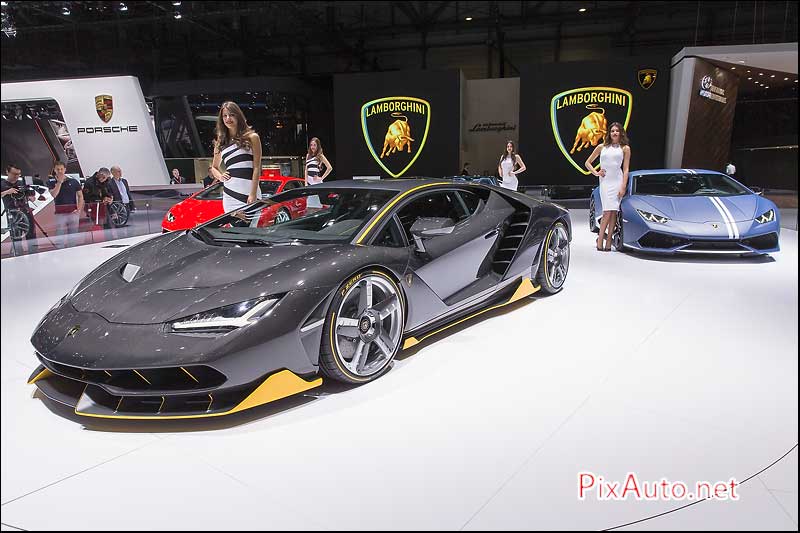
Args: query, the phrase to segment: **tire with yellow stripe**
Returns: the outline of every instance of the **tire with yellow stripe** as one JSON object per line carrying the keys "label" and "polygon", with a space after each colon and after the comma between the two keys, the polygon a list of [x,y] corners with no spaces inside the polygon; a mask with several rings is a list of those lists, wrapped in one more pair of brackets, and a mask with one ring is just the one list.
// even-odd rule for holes
{"label": "tire with yellow stripe", "polygon": [[560,292],[563,288],[569,268],[569,235],[566,225],[558,220],[548,231],[543,242],[538,269],[536,276],[536,281],[544,294],[550,295]]}
{"label": "tire with yellow stripe", "polygon": [[[402,289],[392,276],[382,270],[371,269],[352,275],[337,288],[326,315],[321,343],[319,365],[321,372],[329,378],[351,384],[360,384],[374,380],[385,373],[401,347],[405,319],[406,305]],[[370,284],[370,305],[362,305],[363,293]],[[383,311],[387,311],[386,317],[382,317]]]}

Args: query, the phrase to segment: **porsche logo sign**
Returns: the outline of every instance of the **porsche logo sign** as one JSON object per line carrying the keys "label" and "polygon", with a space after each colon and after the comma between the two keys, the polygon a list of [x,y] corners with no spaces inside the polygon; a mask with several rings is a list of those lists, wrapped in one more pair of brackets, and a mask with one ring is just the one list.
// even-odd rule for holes
{"label": "porsche logo sign", "polygon": [[97,95],[95,98],[96,110],[99,117],[101,119],[105,122],[109,122],[113,115],[113,99],[111,95]]}
{"label": "porsche logo sign", "polygon": [[624,89],[605,87],[583,87],[562,92],[552,97],[550,107],[551,124],[556,143],[564,156],[578,171],[585,175],[591,174],[584,166],[584,162],[593,149],[604,140],[609,123],[619,122],[628,130],[632,108],[632,94]]}
{"label": "porsche logo sign", "polygon": [[400,177],[411,168],[424,148],[430,125],[431,107],[429,102],[420,98],[401,96],[394,96],[373,100],[364,104],[361,108],[361,124],[365,142],[372,156],[380,167],[393,177]]}

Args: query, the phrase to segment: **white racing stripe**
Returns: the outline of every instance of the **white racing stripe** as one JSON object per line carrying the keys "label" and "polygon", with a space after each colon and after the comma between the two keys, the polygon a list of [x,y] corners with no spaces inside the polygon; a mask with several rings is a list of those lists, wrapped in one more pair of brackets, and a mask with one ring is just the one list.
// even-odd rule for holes
{"label": "white racing stripe", "polygon": [[731,223],[722,207],[720,205],[717,198],[708,196],[708,198],[718,211],[724,223],[725,223],[729,238],[733,238],[733,229]]}
{"label": "white racing stripe", "polygon": [[722,208],[727,215],[728,219],[729,220],[733,230],[734,238],[738,240],[740,237],[738,226],[735,220],[727,206],[722,200],[721,198],[715,198]]}

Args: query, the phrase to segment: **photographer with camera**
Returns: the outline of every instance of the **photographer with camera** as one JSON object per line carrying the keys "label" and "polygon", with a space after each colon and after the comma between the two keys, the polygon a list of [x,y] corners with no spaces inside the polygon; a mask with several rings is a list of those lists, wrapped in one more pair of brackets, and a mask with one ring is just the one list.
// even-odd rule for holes
{"label": "photographer with camera", "polygon": [[0,180],[0,195],[2,196],[3,210],[8,219],[9,229],[12,233],[12,240],[15,232],[15,226],[21,231],[25,231],[24,237],[28,242],[28,253],[37,252],[36,235],[33,217],[28,201],[36,198],[35,190],[20,180],[21,170],[16,164],[8,164],[6,168],[7,179]]}
{"label": "photographer with camera", "polygon": [[73,234],[79,233],[79,224],[84,205],[84,200],[81,186],[78,180],[66,176],[66,165],[59,160],[53,167],[53,175],[48,181],[48,186],[54,199],[57,235],[62,236],[62,247],[74,246],[79,244],[79,237]]}
{"label": "photographer with camera", "polygon": [[110,226],[107,219],[107,206],[113,202],[113,195],[109,188],[108,180],[111,174],[109,169],[105,167],[101,167],[98,171],[85,181],[83,188],[83,194],[86,205],[87,216],[97,225]]}

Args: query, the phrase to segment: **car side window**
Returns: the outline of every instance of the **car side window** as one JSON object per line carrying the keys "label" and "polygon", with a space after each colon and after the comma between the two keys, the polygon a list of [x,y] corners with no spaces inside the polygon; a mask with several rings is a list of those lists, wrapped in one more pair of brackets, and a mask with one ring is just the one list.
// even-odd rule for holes
{"label": "car side window", "polygon": [[470,215],[455,191],[444,191],[426,194],[413,200],[400,209],[398,216],[409,243],[413,240],[410,230],[414,223],[420,218],[451,218],[453,226]]}
{"label": "car side window", "polygon": [[217,183],[199,194],[195,199],[204,200],[222,200],[223,187],[223,183]]}
{"label": "car side window", "polygon": [[[485,205],[485,201],[488,197],[488,190],[486,195],[481,195],[475,192],[462,190],[457,194],[461,197],[468,212],[468,216],[474,215],[476,213]],[[482,193],[485,191],[480,191],[478,192]],[[480,196],[486,196],[483,198]]]}
{"label": "car side window", "polygon": [[403,247],[406,245],[402,235],[402,231],[397,222],[395,217],[392,217],[384,226],[373,241],[372,245],[376,246],[393,247]]}
{"label": "car side window", "polygon": [[302,182],[298,181],[287,181],[284,186],[283,190],[286,191],[294,189],[302,186],[303,184]]}

